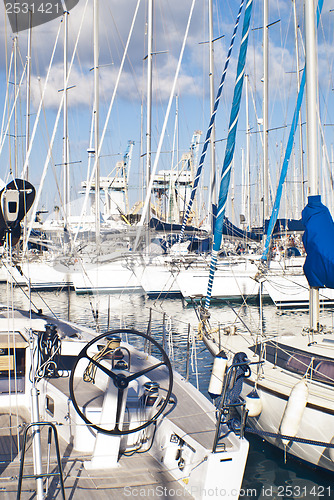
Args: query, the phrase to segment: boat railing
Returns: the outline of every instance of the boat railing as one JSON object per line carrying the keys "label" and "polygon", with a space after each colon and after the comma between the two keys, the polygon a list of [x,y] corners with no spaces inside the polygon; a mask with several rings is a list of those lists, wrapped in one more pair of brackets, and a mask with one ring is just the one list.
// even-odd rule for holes
{"label": "boat railing", "polygon": [[[57,430],[55,424],[48,422],[34,422],[27,425],[24,430],[24,434],[23,445],[21,453],[19,477],[18,476],[17,500],[21,500],[22,481],[25,479],[32,478],[38,481],[44,478],[48,479],[55,476],[59,477],[62,499],[65,500],[65,490],[61,460],[59,444]],[[27,439],[28,431],[32,429],[33,439],[36,432],[40,433],[40,427],[47,427],[49,431],[48,434],[48,446],[51,446],[51,437],[53,433],[57,459],[58,472],[49,472],[49,470],[44,473],[24,474],[24,465],[27,446]]]}

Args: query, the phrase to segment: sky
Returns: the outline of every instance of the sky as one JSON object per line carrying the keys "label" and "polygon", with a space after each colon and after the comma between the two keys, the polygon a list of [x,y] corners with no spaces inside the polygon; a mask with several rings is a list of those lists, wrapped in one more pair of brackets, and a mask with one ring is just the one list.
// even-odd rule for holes
{"label": "sky", "polygon": [[[125,153],[129,140],[135,141],[130,176],[130,199],[132,204],[142,197],[146,111],[147,1],[141,0],[127,56],[101,149],[101,175],[108,175]],[[184,153],[188,152],[194,131],[200,130],[204,140],[210,117],[209,93],[208,40],[208,0],[196,0],[189,33],[157,170],[175,167]],[[296,100],[297,74],[293,2],[289,0],[269,0],[269,150],[271,187],[274,194]],[[71,168],[71,196],[76,197],[82,180],[86,179],[92,128],[93,90],[93,0],[79,0],[68,16],[68,57],[71,61],[79,30],[80,34],[68,83],[69,144]],[[59,36],[29,162],[29,178],[38,190],[64,87],[63,68],[64,23],[60,17],[32,29],[32,47],[30,135],[33,129],[58,31]],[[17,33],[16,84],[12,56],[15,38],[1,2],[0,7],[0,101],[3,108],[1,145],[1,178],[7,181],[16,173],[20,176],[25,157],[26,89],[24,77],[18,94],[15,127],[14,112],[7,130],[8,117],[13,107],[14,91],[18,88],[27,56],[27,30]],[[153,47],[152,142],[152,162],[158,144],[192,1],[188,0],[154,0]],[[263,81],[263,0],[254,0],[246,68],[249,79],[249,110],[252,222],[259,218],[261,210],[262,118]],[[102,133],[136,5],[138,0],[99,0],[100,129]],[[334,85],[332,80],[334,0],[325,0],[318,36],[318,55],[320,118],[327,150],[327,171],[332,161],[333,110],[332,97]],[[237,0],[213,0],[215,76],[215,93],[221,77],[239,5]],[[216,159],[218,172],[223,164],[242,24],[241,20],[216,120]],[[61,202],[63,133],[61,112],[39,207],[50,210]],[[242,168],[246,155],[246,102],[244,89],[239,120],[232,185],[235,201],[233,213],[231,203],[227,213],[236,223],[241,212],[245,211],[242,205]],[[291,163],[295,169],[289,176],[284,211],[300,212],[302,182],[299,170],[301,144],[296,140],[296,147]],[[303,0],[296,0],[298,55],[300,70],[304,65],[304,37]],[[203,186],[209,186],[209,154],[204,171]],[[300,118],[305,122],[305,110]]]}

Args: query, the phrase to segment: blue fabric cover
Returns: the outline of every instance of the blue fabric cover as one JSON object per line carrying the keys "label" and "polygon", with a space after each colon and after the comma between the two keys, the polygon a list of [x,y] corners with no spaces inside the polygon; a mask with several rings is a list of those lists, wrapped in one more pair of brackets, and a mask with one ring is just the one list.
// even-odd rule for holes
{"label": "blue fabric cover", "polygon": [[304,266],[304,272],[310,287],[323,287],[334,288],[334,222],[328,209],[321,201],[321,196],[308,196],[308,203],[302,212],[302,221],[306,229],[303,236],[303,242],[307,255]]}

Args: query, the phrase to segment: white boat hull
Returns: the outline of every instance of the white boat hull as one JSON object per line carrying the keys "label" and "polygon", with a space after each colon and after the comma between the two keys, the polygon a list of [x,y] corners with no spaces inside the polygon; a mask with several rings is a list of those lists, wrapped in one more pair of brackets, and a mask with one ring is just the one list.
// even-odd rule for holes
{"label": "white boat hull", "polygon": [[178,271],[174,272],[169,270],[168,266],[160,265],[153,265],[148,265],[143,268],[141,279],[141,284],[146,294],[149,298],[164,297],[173,297],[180,296],[181,294],[179,283],[179,275]]}
{"label": "white boat hull", "polygon": [[24,263],[20,266],[20,270],[15,267],[8,268],[8,281],[17,286],[29,286],[34,289],[46,290],[49,289],[57,289],[65,287],[72,286],[72,279],[73,271],[65,268],[62,270],[56,269],[53,264],[49,262],[30,262]]}
{"label": "white boat hull", "polygon": [[[296,275],[281,275],[270,274],[264,284],[264,289],[278,308],[309,307],[309,286],[306,278],[304,274]],[[319,299],[322,306],[330,306],[334,305],[334,289],[321,288],[319,291]]]}
{"label": "white boat hull", "polygon": [[113,262],[98,266],[88,267],[81,272],[73,276],[73,285],[77,294],[102,292],[115,293],[127,291],[144,293],[143,292],[140,275],[137,275],[136,271],[129,268],[119,262]]}
{"label": "white boat hull", "polygon": [[[303,413],[302,422],[297,434],[298,438],[302,438],[310,442],[309,444],[293,441],[287,446],[286,451],[299,459],[319,467],[329,470],[334,471],[334,464],[329,455],[329,449],[324,446],[314,446],[312,442],[315,441],[329,443],[334,436],[333,422],[334,414],[334,410],[326,409],[319,407],[315,407],[311,404],[307,404]],[[258,431],[276,433],[280,426],[284,413],[288,399],[286,395],[272,389],[262,387],[260,382],[257,386],[257,391],[262,402],[263,409],[258,417],[249,417],[248,422],[249,426]],[[270,437],[259,433],[265,439],[270,443],[284,450],[285,446],[281,438]],[[245,382],[242,394],[244,397],[254,389],[254,385]]]}
{"label": "white boat hull", "polygon": [[[227,264],[219,267],[216,271],[212,291],[212,300],[241,300],[244,298],[257,298],[259,294],[259,283],[254,278],[258,270],[256,265],[246,261],[245,263],[235,264],[231,265]],[[180,288],[183,298],[187,301],[191,301],[193,297],[205,297],[207,293],[208,279],[208,269],[199,270],[181,271],[178,278]]]}
{"label": "white boat hull", "polygon": [[[257,433],[267,441],[299,459],[313,465],[327,470],[334,471],[334,449],[329,447],[328,443],[334,443],[334,430],[333,426],[334,410],[333,388],[334,366],[331,355],[331,351],[334,341],[333,334],[317,334],[315,343],[311,344],[307,335],[285,336],[273,339],[271,347],[264,348],[261,369],[256,363],[252,367],[252,375],[248,378],[244,378],[241,396],[244,400],[256,387],[261,403],[260,415],[248,418],[247,423]],[[229,355],[231,360],[236,352],[244,352],[254,364],[261,360],[255,353],[255,339],[246,335],[233,335],[217,338],[214,332],[210,338],[205,338],[205,342],[211,352],[215,355],[222,349]],[[307,370],[310,360],[319,356],[326,360],[327,367],[322,376],[326,383],[313,380],[293,370]],[[299,407],[300,415],[297,419],[299,401],[293,401],[291,395],[292,391],[301,381],[306,384],[308,392],[303,406]],[[268,349],[271,350],[271,356],[275,356],[275,362],[264,361],[264,356],[268,356]],[[294,403],[292,415],[286,411],[288,400],[290,405]],[[285,362],[291,369],[283,368],[282,361],[284,357],[289,360]],[[298,440],[291,439],[289,443],[280,436],[290,436]],[[309,352],[309,345],[313,346],[314,354]],[[284,428],[289,430],[282,432],[282,424],[284,418]],[[274,436],[267,435],[272,432]],[[298,439],[305,441],[300,443]]]}

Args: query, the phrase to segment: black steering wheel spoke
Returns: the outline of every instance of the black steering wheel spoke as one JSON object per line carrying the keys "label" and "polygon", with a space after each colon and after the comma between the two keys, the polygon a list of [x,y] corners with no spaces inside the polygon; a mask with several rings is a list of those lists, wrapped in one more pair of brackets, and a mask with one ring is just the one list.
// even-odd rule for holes
{"label": "black steering wheel spoke", "polygon": [[92,357],[90,357],[87,353],[86,356],[82,356],[86,358],[91,362],[89,363],[91,363],[96,366],[96,368],[100,369],[102,371],[108,376],[114,380],[116,380],[117,377],[114,372],[103,365]]}
{"label": "black steering wheel spoke", "polygon": [[122,410],[123,400],[124,394],[124,390],[119,388],[118,390],[117,401],[116,417],[114,430],[118,432],[120,432],[120,430],[119,428]]}
{"label": "black steering wheel spoke", "polygon": [[[110,331],[100,335],[91,340],[81,351],[78,356],[71,371],[69,387],[71,400],[76,411],[87,425],[102,433],[116,435],[124,435],[137,432],[145,428],[151,424],[162,414],[168,403],[171,395],[173,383],[173,374],[171,364],[166,353],[159,343],[147,335],[132,329],[117,329],[119,330]],[[115,424],[113,429],[105,429],[102,424],[93,423],[88,417],[87,405],[79,405],[76,396],[78,375],[76,377],[76,371],[79,361],[85,357],[95,368],[100,370],[112,380],[117,392],[114,418]],[[96,355],[92,356],[88,354],[88,349],[96,347],[98,342],[111,336],[119,336],[123,334],[127,336],[133,335],[143,338],[147,342],[151,342],[162,357],[162,361],[157,360],[154,364],[147,366],[146,355],[140,356],[140,350],[136,359],[141,359],[145,367],[130,374],[125,368],[119,369],[117,365],[112,363],[110,369],[101,363],[102,359],[95,359]],[[160,401],[154,408],[153,412],[148,412],[147,420],[134,427],[125,429],[121,429],[122,412],[126,403],[123,399],[127,396],[129,384],[143,376],[147,375],[151,372],[165,366],[168,374],[167,381],[168,385],[166,397]],[[128,347],[116,347],[114,353],[123,349],[129,353]],[[138,411],[141,403],[138,398]],[[113,353],[109,352],[112,358]],[[82,383],[92,383],[86,381]],[[136,360],[136,367],[138,363]]]}
{"label": "black steering wheel spoke", "polygon": [[151,366],[150,366],[131,375],[127,377],[127,381],[129,382],[138,378],[141,376],[146,374],[160,367],[165,365],[164,361],[159,363],[155,365]]}

